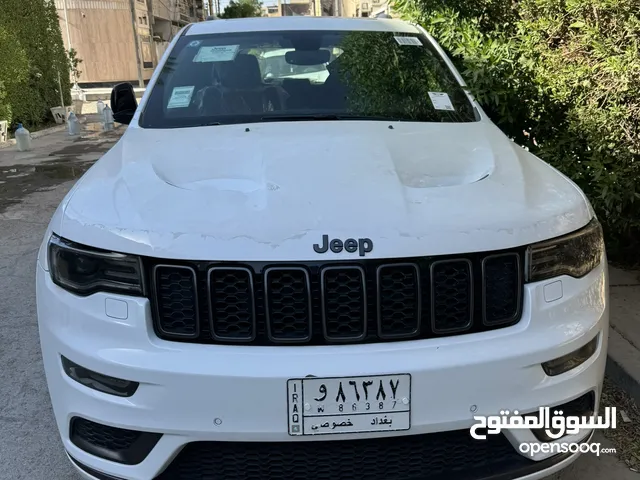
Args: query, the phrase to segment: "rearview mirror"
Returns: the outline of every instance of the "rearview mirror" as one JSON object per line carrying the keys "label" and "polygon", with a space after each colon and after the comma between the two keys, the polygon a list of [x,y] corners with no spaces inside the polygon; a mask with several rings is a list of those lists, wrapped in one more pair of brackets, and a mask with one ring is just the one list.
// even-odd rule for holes
{"label": "rearview mirror", "polygon": [[113,88],[111,94],[111,108],[113,113],[113,117],[116,122],[128,125],[131,121],[137,108],[137,102],[133,86],[129,83],[120,83]]}
{"label": "rearview mirror", "polygon": [[288,64],[304,66],[318,65],[328,63],[330,59],[330,52],[327,50],[293,50],[295,51],[290,51],[285,54],[285,59]]}

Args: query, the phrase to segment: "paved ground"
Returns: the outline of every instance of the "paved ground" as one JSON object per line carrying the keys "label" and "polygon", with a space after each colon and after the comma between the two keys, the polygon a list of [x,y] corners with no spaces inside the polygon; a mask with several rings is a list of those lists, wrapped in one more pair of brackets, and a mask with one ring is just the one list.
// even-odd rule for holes
{"label": "paved ground", "polygon": [[615,382],[626,390],[631,397],[640,405],[640,271],[624,271],[610,268],[611,327],[609,341],[609,358],[607,368],[607,373]]}
{"label": "paved ground", "polygon": [[[64,131],[34,140],[34,151],[17,153],[14,147],[0,149],[0,293],[0,401],[0,480],[58,480],[77,479],[63,452],[54,421],[46,386],[41,360],[36,318],[34,277],[36,253],[49,220],[58,204],[77,178],[118,139],[117,133],[99,137],[93,136],[87,128],[88,138],[71,140]],[[89,125],[96,130],[99,125]]]}
{"label": "paved ground", "polygon": [[[36,253],[49,219],[60,201],[76,179],[105,151],[118,139],[117,131],[106,136],[90,135],[86,138],[72,140],[63,132],[34,140],[35,152],[16,153],[14,148],[0,149],[0,293],[0,406],[0,480],[72,480],[76,478],[63,452],[52,414],[41,361],[36,319],[34,276]],[[566,480],[640,480],[640,475],[631,471],[614,456],[606,455],[599,458],[589,455],[583,457],[560,477]],[[614,297],[623,296],[625,308],[633,299],[629,292],[620,290]]]}

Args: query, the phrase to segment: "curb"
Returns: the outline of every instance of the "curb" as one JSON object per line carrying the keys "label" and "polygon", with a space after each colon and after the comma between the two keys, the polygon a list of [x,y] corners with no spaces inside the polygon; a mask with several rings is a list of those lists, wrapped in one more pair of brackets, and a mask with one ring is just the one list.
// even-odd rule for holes
{"label": "curb", "polygon": [[[64,124],[54,126],[31,133],[32,139],[36,139],[42,137],[55,133],[66,130],[66,123],[62,123]],[[0,143],[0,149],[10,147],[16,144],[15,137],[4,142]]]}
{"label": "curb", "polygon": [[[67,130],[67,124],[65,123],[44,129],[31,133],[32,139],[37,139],[49,135]],[[86,132],[76,137],[80,138],[90,138],[94,136],[98,136],[106,132],[98,130],[93,132]],[[14,146],[16,143],[15,137],[5,142],[0,142],[0,150]],[[83,119],[80,123],[85,126],[88,123],[100,123],[98,122],[87,122],[86,118],[90,116],[94,116],[97,114],[89,114],[87,115],[83,115]],[[113,130],[117,130],[123,125],[117,124],[115,125]]]}
{"label": "curb", "polygon": [[640,352],[620,334],[612,328],[609,328],[609,336],[608,353],[605,374],[616,384],[628,393],[639,406],[640,404]]}
{"label": "curb", "polygon": [[[66,122],[62,124],[56,126],[41,130],[34,132],[31,134],[32,138],[38,138],[51,134],[66,130],[67,128]],[[15,138],[14,141],[15,143]]]}

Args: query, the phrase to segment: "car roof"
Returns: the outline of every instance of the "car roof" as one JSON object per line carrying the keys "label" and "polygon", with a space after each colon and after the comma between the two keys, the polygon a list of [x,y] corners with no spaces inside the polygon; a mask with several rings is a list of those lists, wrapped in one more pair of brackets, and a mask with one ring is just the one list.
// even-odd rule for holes
{"label": "car roof", "polygon": [[409,33],[420,33],[417,27],[407,22],[395,19],[371,18],[346,18],[338,17],[286,16],[284,17],[261,17],[230,19],[226,20],[220,19],[194,23],[185,32],[186,36],[200,35],[204,34],[261,31],[306,30],[333,30],[356,31],[379,31]]}

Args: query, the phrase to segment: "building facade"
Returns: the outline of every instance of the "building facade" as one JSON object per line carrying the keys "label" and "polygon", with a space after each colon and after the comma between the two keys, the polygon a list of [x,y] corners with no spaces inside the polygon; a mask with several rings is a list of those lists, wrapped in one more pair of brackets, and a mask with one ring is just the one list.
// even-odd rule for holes
{"label": "building facade", "polygon": [[266,17],[275,17],[291,15],[336,16],[345,17],[371,17],[382,13],[391,14],[391,7],[388,0],[279,0],[277,5],[268,5],[262,7],[262,15]]}
{"label": "building facade", "polygon": [[323,14],[321,0],[278,0],[277,4],[262,6],[262,15],[266,17],[295,16],[322,16]]}
{"label": "building facade", "polygon": [[[136,52],[136,41],[139,49],[142,75],[144,82],[150,78],[158,61],[172,37],[181,27],[189,23],[204,20],[203,0],[55,0],[63,39],[66,49],[73,48],[82,62],[79,67],[81,74],[77,82],[83,87],[108,86],[125,81],[137,84],[139,79]],[[134,12],[132,17],[132,3]]]}

